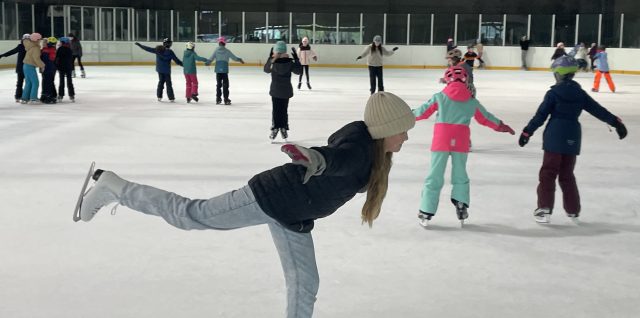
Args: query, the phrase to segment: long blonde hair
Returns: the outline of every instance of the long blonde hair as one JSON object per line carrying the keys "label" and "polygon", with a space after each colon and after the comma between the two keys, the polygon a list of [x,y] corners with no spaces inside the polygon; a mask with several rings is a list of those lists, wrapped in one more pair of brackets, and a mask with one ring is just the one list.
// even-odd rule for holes
{"label": "long blonde hair", "polygon": [[387,191],[388,185],[388,177],[392,164],[392,152],[386,152],[384,148],[384,138],[374,140],[374,148],[372,169],[367,186],[367,197],[362,209],[361,216],[363,225],[366,221],[371,228],[373,222],[379,215],[381,210],[381,206]]}

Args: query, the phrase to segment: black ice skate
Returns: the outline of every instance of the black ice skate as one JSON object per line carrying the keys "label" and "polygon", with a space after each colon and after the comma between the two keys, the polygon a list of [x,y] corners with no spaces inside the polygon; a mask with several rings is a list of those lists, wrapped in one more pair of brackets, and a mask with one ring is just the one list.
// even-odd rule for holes
{"label": "black ice skate", "polygon": [[86,74],[84,70],[81,70],[81,78],[86,78]]}
{"label": "black ice skate", "polygon": [[231,100],[227,99],[224,101],[225,106],[226,105],[231,105]]}
{"label": "black ice skate", "polygon": [[536,221],[537,222],[543,224],[550,223],[550,217],[552,213],[551,209],[547,208],[539,208],[534,211],[534,217]]}
{"label": "black ice skate", "polygon": [[195,93],[191,95],[191,100],[192,98],[195,102],[199,102],[198,94],[195,94]]}
{"label": "black ice skate", "polygon": [[571,221],[577,224],[579,223],[579,213],[567,213],[567,217],[569,217]]}
{"label": "black ice skate", "polygon": [[277,135],[279,131],[279,129],[275,128],[273,130],[272,128],[270,135],[269,134],[269,139],[273,142]]}
{"label": "black ice skate", "polygon": [[285,141],[286,143],[288,136],[288,130],[287,130],[284,128],[280,128],[280,133],[282,137]]}
{"label": "black ice skate", "polygon": [[221,99],[216,99],[216,104],[219,105],[223,102],[222,101]]}
{"label": "black ice skate", "polygon": [[187,103],[191,103],[191,100],[193,99],[189,98],[186,98]]}
{"label": "black ice skate", "polygon": [[434,214],[421,211],[419,211],[418,216],[419,220],[419,224],[425,228],[427,228],[430,220],[431,220],[434,215]]}
{"label": "black ice skate", "polygon": [[300,81],[297,86],[298,90],[300,90],[302,85],[302,84]]}
{"label": "black ice skate", "polygon": [[468,213],[467,211],[468,205],[462,202],[458,201],[454,199],[451,199],[451,200],[455,207],[457,216],[461,223],[461,226],[464,226],[464,222],[468,217]]}

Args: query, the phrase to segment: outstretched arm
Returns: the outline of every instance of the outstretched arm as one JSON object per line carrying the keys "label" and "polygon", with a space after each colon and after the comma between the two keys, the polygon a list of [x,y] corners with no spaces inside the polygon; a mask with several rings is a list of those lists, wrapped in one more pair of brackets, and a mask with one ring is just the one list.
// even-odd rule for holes
{"label": "outstretched arm", "polygon": [[155,49],[141,44],[139,42],[135,42],[135,46],[136,45],[142,49],[148,52],[156,54],[154,53],[156,53]]}
{"label": "outstretched arm", "polygon": [[479,103],[478,104],[474,117],[477,122],[494,130],[500,132],[507,132],[513,135],[515,134],[514,130],[492,114],[488,111]]}
{"label": "outstretched arm", "polygon": [[20,45],[19,45],[15,47],[15,48],[0,55],[0,57],[8,57],[15,54],[19,52]]}
{"label": "outstretched arm", "polygon": [[415,117],[416,117],[416,121],[427,119],[435,112],[438,110],[438,104],[434,96],[431,99],[417,108],[413,109],[412,111]]}

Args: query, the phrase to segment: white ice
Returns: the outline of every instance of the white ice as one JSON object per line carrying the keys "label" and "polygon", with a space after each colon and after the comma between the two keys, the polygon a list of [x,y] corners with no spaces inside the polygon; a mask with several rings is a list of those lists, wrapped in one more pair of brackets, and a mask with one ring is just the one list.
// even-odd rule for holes
{"label": "white ice", "polygon": [[[232,106],[215,105],[213,70],[200,66],[200,103],[187,104],[184,99],[184,79],[178,67],[173,74],[177,103],[156,102],[155,91],[157,76],[152,66],[126,67],[87,67],[88,79],[75,78],[77,102],[52,105],[22,105],[13,103],[14,72],[0,71],[0,200],[0,317],[14,318],[61,317],[283,317],[285,306],[284,281],[278,257],[265,225],[225,232],[177,230],[159,219],[120,207],[114,217],[106,207],[91,223],[73,223],[72,212],[85,174],[91,161],[132,181],[157,186],[192,198],[207,198],[243,186],[254,174],[289,161],[268,139],[271,109],[269,78],[259,67],[232,67],[230,75]],[[575,170],[582,200],[581,224],[575,225],[564,214],[559,189],[551,225],[537,225],[531,215],[536,205],[537,176],[542,157],[540,128],[525,149],[518,146],[516,137],[472,124],[473,151],[468,159],[472,198],[468,223],[462,230],[449,200],[450,184],[443,188],[439,210],[428,231],[419,226],[416,216],[424,177],[428,171],[433,120],[419,122],[400,153],[396,154],[383,211],[371,230],[360,222],[360,209],[366,197],[359,195],[327,219],[318,220],[313,232],[321,281],[314,317],[637,317],[640,298],[640,229],[639,210],[640,148],[636,137],[640,129],[640,76],[613,74],[618,90],[612,95],[603,81],[600,93],[589,93],[599,102],[624,120],[630,135],[622,142],[605,124],[583,113],[583,148]],[[367,70],[310,68],[313,90],[296,91],[290,102],[290,141],[307,146],[325,144],[328,136],[347,122],[362,119],[369,86]],[[475,71],[479,101],[518,132],[527,124],[554,78],[549,72],[488,71]],[[385,70],[385,90],[398,94],[415,108],[443,87],[436,82],[442,70]],[[579,73],[576,80],[587,90],[591,89],[592,73]]]}

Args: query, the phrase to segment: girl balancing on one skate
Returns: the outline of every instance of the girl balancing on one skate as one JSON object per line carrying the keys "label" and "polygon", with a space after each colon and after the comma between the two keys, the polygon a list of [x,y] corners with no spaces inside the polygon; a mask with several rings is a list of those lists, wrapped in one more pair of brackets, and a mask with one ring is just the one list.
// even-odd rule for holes
{"label": "girl balancing on one skate", "polygon": [[[184,230],[233,229],[263,224],[267,224],[280,257],[285,277],[287,293],[287,318],[311,318],[319,284],[319,280],[311,231],[315,220],[330,215],[360,192],[368,192],[362,211],[362,222],[371,226],[381,211],[381,206],[387,191],[389,174],[393,153],[400,151],[404,141],[408,139],[407,131],[415,126],[415,118],[407,104],[401,99],[390,93],[381,92],[371,96],[367,102],[363,121],[356,121],[348,124],[331,135],[326,146],[307,148],[292,144],[283,145],[280,149],[292,159],[292,163],[285,164],[255,175],[242,188],[205,200],[194,200],[152,187],[127,181],[113,172],[100,170],[89,172],[74,214],[74,220],[90,221],[101,208],[111,203],[116,203],[146,214],[162,217],[169,224]],[[84,194],[85,187],[91,175],[96,181],[92,188]]]}
{"label": "girl balancing on one skate", "polygon": [[500,132],[515,133],[511,128],[486,110],[471,94],[465,83],[468,78],[465,70],[459,66],[453,66],[445,72],[444,79],[447,84],[443,91],[436,94],[428,101],[419,107],[413,110],[417,120],[428,119],[433,113],[437,112],[431,148],[431,166],[429,174],[425,180],[418,216],[422,225],[426,227],[428,223],[436,213],[439,202],[440,192],[444,183],[444,174],[449,156],[452,162],[452,182],[451,200],[456,209],[457,215],[462,224],[468,215],[467,209],[470,203],[470,195],[469,178],[466,171],[466,165],[470,144],[470,131],[469,126],[471,118],[475,118],[479,123]]}
{"label": "girl balancing on one skate", "polygon": [[569,56],[560,56],[553,62],[552,69],[557,82],[546,94],[543,101],[534,116],[523,130],[519,139],[519,145],[522,147],[527,144],[534,132],[550,117],[543,134],[543,147],[544,153],[542,166],[539,172],[539,184],[537,188],[537,208],[534,212],[534,217],[538,223],[549,223],[554,206],[555,184],[557,176],[563,195],[564,209],[568,217],[577,220],[581,210],[579,194],[574,174],[576,159],[580,152],[581,142],[581,128],[578,118],[583,110],[614,127],[620,139],[626,138],[627,131],[625,126],[620,119],[611,113],[590,97],[573,78],[578,68],[577,60]]}

